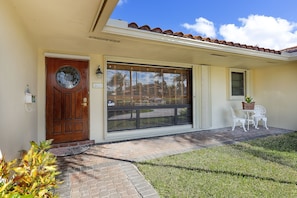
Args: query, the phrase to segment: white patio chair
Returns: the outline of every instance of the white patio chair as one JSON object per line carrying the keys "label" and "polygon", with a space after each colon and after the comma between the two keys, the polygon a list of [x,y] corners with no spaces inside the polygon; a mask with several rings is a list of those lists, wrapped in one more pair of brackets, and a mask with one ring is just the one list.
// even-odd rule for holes
{"label": "white patio chair", "polygon": [[245,124],[246,120],[245,118],[239,117],[237,116],[233,108],[231,106],[230,108],[233,120],[232,132],[233,130],[234,132],[235,127],[238,122],[241,123],[242,127],[246,133],[246,131]]}
{"label": "white patio chair", "polygon": [[258,126],[259,121],[262,121],[265,128],[268,130],[267,124],[266,109],[264,106],[260,105],[255,105],[254,111],[254,115],[253,113],[252,118],[254,119],[255,123],[255,128],[258,129],[259,129]]}

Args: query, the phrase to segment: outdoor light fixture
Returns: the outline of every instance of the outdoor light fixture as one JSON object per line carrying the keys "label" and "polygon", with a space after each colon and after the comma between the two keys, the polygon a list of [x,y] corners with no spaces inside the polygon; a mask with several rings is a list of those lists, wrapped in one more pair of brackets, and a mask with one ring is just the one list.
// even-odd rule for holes
{"label": "outdoor light fixture", "polygon": [[97,78],[101,78],[103,74],[103,73],[100,68],[100,65],[98,65],[98,67],[96,71],[96,74]]}
{"label": "outdoor light fixture", "polygon": [[0,163],[2,160],[3,156],[1,150],[0,151]]}

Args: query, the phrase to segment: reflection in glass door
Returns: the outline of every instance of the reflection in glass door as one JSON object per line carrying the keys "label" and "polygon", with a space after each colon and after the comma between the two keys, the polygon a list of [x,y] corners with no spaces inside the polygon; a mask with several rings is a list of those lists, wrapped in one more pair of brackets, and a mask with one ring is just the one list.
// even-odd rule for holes
{"label": "reflection in glass door", "polygon": [[123,130],[149,128],[167,126],[188,124],[192,124],[192,88],[191,69],[185,68],[176,68],[149,66],[131,66],[126,64],[112,63],[108,63],[107,74],[107,80],[108,132]]}

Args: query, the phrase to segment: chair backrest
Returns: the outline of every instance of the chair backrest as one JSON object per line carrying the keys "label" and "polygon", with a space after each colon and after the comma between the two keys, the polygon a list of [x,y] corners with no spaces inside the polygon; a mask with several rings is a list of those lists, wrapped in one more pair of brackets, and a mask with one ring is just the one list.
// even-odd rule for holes
{"label": "chair backrest", "polygon": [[266,113],[266,108],[264,106],[260,105],[255,105],[254,110],[254,114],[257,115],[265,115]]}

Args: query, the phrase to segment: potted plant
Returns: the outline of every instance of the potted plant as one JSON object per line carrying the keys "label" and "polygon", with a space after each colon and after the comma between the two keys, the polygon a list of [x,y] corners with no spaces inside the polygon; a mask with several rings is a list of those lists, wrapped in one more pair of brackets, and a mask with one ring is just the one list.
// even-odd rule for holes
{"label": "potted plant", "polygon": [[248,96],[247,97],[246,95],[245,100],[246,101],[242,102],[242,108],[248,110],[253,110],[255,105],[255,102],[254,102],[252,97]]}

